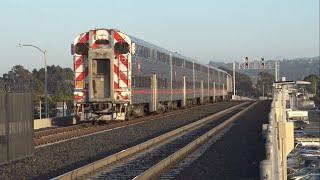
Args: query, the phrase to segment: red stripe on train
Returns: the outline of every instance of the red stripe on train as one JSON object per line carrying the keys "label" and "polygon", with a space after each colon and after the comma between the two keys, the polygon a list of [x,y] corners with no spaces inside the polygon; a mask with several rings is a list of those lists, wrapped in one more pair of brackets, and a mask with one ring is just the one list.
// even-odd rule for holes
{"label": "red stripe on train", "polygon": [[[151,94],[151,90],[149,89],[134,89],[136,90],[132,90],[132,94],[134,95],[141,94]],[[158,89],[158,94],[171,94],[171,90],[169,89]],[[183,90],[181,89],[173,89],[172,92],[174,94],[183,94]],[[191,94],[193,93],[193,89],[187,89],[186,92],[186,94]],[[195,90],[196,93],[199,92],[197,93],[201,92],[201,89]]]}
{"label": "red stripe on train", "polygon": [[89,40],[89,33],[85,33],[85,35],[84,36],[80,36],[79,43],[87,43]]}
{"label": "red stripe on train", "polygon": [[84,58],[80,57],[76,59],[75,64],[75,68],[74,66],[75,70],[80,66],[83,65],[83,59]]}
{"label": "red stripe on train", "polygon": [[114,31],[114,37],[116,40],[117,41],[125,41],[119,34],[118,32]]}
{"label": "red stripe on train", "polygon": [[119,57],[121,63],[127,68],[128,68],[128,62],[127,58],[124,57],[124,56],[120,54]]}
{"label": "red stripe on train", "polygon": [[84,72],[80,72],[80,73],[76,78],[77,81],[82,81],[84,78]]}
{"label": "red stripe on train", "polygon": [[118,65],[117,67],[114,63],[114,73],[116,73],[124,83],[128,86],[128,80],[125,74],[119,71]]}
{"label": "red stripe on train", "polygon": [[119,88],[119,84],[118,83],[114,81],[114,89],[118,89]]}

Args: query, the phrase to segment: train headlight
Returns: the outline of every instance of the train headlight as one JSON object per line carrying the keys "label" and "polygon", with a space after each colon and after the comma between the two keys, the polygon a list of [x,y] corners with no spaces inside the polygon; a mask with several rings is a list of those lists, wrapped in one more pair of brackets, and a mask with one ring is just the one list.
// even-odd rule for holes
{"label": "train headlight", "polygon": [[129,105],[126,103],[124,103],[125,108],[127,106]]}

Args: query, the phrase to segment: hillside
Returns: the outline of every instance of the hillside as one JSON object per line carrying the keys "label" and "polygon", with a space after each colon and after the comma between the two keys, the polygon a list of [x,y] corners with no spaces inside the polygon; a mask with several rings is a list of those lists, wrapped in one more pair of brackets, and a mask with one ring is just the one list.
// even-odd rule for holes
{"label": "hillside", "polygon": [[[318,57],[308,58],[307,58],[285,59],[280,61],[280,76],[284,76],[289,80],[301,80],[305,77],[311,74],[315,74],[319,76],[320,74],[320,64],[319,55]],[[236,70],[239,72],[244,73],[251,77],[253,81],[256,81],[259,72],[264,71],[262,70]],[[211,61],[209,63],[217,67],[224,67],[229,69],[232,70],[232,63],[215,62]],[[274,70],[265,70],[266,71],[272,74],[274,74]]]}

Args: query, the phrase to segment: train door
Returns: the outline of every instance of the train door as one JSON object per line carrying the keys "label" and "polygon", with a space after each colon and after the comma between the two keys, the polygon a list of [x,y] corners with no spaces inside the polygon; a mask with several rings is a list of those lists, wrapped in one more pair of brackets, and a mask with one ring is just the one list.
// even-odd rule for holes
{"label": "train door", "polygon": [[92,81],[93,99],[101,99],[110,98],[111,96],[111,89],[110,78],[111,80],[110,74],[111,76],[110,69],[110,59],[93,59],[92,62]]}
{"label": "train door", "polygon": [[152,112],[157,111],[157,106],[158,102],[157,93],[158,95],[157,90],[157,77],[155,73],[153,73],[151,77],[151,101],[149,109],[151,113]]}

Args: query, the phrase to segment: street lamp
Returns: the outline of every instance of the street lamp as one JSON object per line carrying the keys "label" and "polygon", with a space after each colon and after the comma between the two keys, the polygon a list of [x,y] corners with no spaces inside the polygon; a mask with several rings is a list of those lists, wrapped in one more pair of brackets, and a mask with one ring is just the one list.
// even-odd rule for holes
{"label": "street lamp", "polygon": [[42,50],[42,49],[34,45],[28,44],[18,44],[17,47],[32,47],[38,50],[42,53],[43,53],[44,64],[45,76],[45,87],[44,91],[45,97],[45,113],[47,118],[49,118],[48,107],[48,100],[47,85],[47,70],[46,55],[46,50]]}

